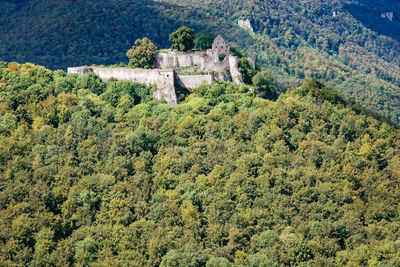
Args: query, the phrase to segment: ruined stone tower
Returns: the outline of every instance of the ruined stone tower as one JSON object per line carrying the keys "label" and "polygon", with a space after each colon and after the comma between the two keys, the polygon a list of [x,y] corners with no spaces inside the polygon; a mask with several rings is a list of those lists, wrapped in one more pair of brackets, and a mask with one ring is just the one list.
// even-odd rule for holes
{"label": "ruined stone tower", "polygon": [[218,35],[215,39],[212,45],[212,50],[219,54],[224,53],[224,54],[229,55],[230,51],[230,48],[226,43],[224,39],[221,35]]}

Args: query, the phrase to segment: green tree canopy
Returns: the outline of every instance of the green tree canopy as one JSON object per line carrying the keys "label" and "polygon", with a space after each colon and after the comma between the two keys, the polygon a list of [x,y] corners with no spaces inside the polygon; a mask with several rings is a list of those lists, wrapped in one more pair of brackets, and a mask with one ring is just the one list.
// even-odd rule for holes
{"label": "green tree canopy", "polygon": [[180,28],[175,32],[171,34],[170,33],[169,39],[173,42],[172,47],[173,49],[177,49],[179,51],[187,51],[193,48],[194,46],[194,32],[192,29],[185,26],[183,26]]}
{"label": "green tree canopy", "polygon": [[[314,79],[307,79],[301,87],[285,90],[276,101],[261,99],[249,90],[251,86],[219,81],[194,88],[175,108],[153,99],[150,87],[130,82],[110,80],[106,85],[89,74],[83,76],[48,70],[29,64],[9,64],[0,82],[0,266],[203,266],[207,267],[272,266],[399,266],[400,170],[400,129],[339,95],[335,90]],[[254,79],[254,86],[271,85],[273,77],[260,72]]]}
{"label": "green tree canopy", "polygon": [[243,77],[243,82],[247,84],[252,84],[252,79],[255,74],[256,74],[256,70],[253,69],[250,64],[247,58],[243,57],[239,59],[239,70]]}
{"label": "green tree canopy", "polygon": [[258,95],[264,98],[271,99],[276,99],[277,95],[275,87],[275,82],[273,74],[269,71],[264,71],[256,74],[252,79],[253,84]]}
{"label": "green tree canopy", "polygon": [[204,30],[197,34],[197,35],[195,40],[194,40],[196,48],[202,50],[200,51],[204,51],[211,48],[214,40],[214,36],[209,32],[205,30]]}
{"label": "green tree canopy", "polygon": [[133,47],[127,51],[126,56],[128,57],[129,61],[129,66],[131,66],[137,68],[152,68],[155,62],[156,56],[157,48],[149,39],[145,37],[146,38],[136,40]]}

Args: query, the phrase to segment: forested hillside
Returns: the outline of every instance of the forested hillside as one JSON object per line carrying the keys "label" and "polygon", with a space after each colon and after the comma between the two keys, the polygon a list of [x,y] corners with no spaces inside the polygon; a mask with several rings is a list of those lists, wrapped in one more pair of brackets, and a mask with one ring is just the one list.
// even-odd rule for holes
{"label": "forested hillside", "polygon": [[[68,66],[99,64],[113,64],[127,61],[125,53],[137,38],[149,37],[159,48],[169,47],[168,35],[184,24],[198,31],[207,28],[215,34],[221,34],[238,48],[255,57],[262,67],[271,69],[279,79],[281,88],[298,86],[306,77],[317,78],[329,83],[350,98],[398,123],[400,122],[400,70],[399,43],[400,35],[400,2],[393,0],[386,1],[358,0],[347,1],[337,0],[322,1],[318,0],[290,0],[286,1],[274,0],[263,1],[255,0],[209,0],[205,1],[185,0],[117,0],[111,1],[99,0],[51,1],[37,0],[9,1],[0,1],[0,60],[24,62],[33,62],[53,69],[61,68],[65,70]],[[254,34],[241,29],[237,25],[237,19],[249,19],[255,30]],[[393,19],[382,18],[381,13],[393,12]]]}
{"label": "forested hillside", "polygon": [[309,79],[301,86],[281,94],[275,102],[256,97],[249,86],[219,82],[192,90],[175,109],[151,98],[153,88],[128,82],[112,81],[106,84],[93,74],[78,76],[50,70],[30,64],[7,64],[2,62],[0,70],[0,266],[301,266],[400,266],[400,260],[400,168],[400,131],[378,116],[359,107],[316,80]]}
{"label": "forested hillside", "polygon": [[[237,1],[209,0],[205,1],[185,0],[161,0],[193,11],[188,20],[207,22],[214,31],[221,32],[231,42],[256,58],[263,67],[271,69],[280,79],[281,87],[296,86],[306,77],[314,77],[328,82],[347,96],[399,123],[400,119],[400,35],[399,31],[400,27],[400,3],[396,1],[349,1],[331,0],[327,1],[291,0],[285,1],[275,0],[261,1],[255,0]],[[238,28],[236,24],[238,19],[250,19],[256,34],[250,34]],[[381,17],[381,12],[394,11],[394,17],[392,21]]]}

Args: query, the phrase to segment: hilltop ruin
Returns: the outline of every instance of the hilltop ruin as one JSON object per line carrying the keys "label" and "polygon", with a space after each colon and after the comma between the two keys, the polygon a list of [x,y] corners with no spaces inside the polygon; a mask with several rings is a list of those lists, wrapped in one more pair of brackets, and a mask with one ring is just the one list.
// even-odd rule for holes
{"label": "hilltop ruin", "polygon": [[[119,80],[136,82],[148,85],[156,85],[157,89],[152,96],[159,100],[164,98],[169,105],[176,106],[178,102],[176,94],[176,85],[186,88],[193,88],[197,87],[203,83],[210,84],[215,80],[232,81],[239,84],[242,84],[242,77],[238,67],[239,58],[233,55],[229,47],[226,43],[223,37],[219,35],[215,39],[211,48],[203,52],[179,52],[173,51],[157,53],[155,67],[154,69],[109,68],[87,67],[74,67],[68,68],[68,73],[73,73],[82,75],[93,72],[106,82],[112,78]],[[254,59],[248,58],[251,65],[254,66]]]}

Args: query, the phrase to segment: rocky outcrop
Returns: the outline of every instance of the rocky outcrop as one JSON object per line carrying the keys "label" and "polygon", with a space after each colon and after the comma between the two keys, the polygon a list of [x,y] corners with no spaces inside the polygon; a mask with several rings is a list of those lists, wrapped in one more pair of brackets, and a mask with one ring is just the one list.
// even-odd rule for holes
{"label": "rocky outcrop", "polygon": [[256,69],[255,60],[253,57],[247,57],[248,61],[249,61],[250,65],[253,69]]}
{"label": "rocky outcrop", "polygon": [[383,12],[385,13],[381,13],[381,17],[385,19],[387,19],[391,21],[393,21],[394,16],[394,12]]}
{"label": "rocky outcrop", "polygon": [[249,19],[245,19],[247,20],[238,20],[238,23],[239,27],[240,27],[251,32],[254,32],[253,28]]}

